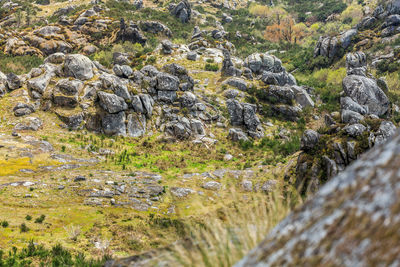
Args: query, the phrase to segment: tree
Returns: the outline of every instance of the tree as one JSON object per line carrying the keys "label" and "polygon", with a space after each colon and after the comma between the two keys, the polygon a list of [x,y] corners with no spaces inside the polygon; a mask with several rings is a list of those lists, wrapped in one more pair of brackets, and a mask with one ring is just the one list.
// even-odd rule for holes
{"label": "tree", "polygon": [[267,40],[274,42],[286,41],[287,42],[292,43],[294,28],[293,30],[294,25],[294,21],[291,17],[287,16],[284,18],[280,18],[278,15],[277,21],[278,22],[272,25],[268,26],[267,26],[265,31],[264,36]]}

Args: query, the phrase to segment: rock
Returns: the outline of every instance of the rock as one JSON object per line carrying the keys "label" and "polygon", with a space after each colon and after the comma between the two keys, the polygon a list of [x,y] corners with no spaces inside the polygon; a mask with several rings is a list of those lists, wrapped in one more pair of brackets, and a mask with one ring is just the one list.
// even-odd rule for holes
{"label": "rock", "polygon": [[80,80],[87,80],[92,78],[94,74],[93,71],[93,65],[89,58],[83,55],[77,54],[70,54],[65,57],[64,70],[64,72],[67,77],[72,77],[76,78]]}
{"label": "rock", "polygon": [[30,104],[21,103],[17,103],[14,107],[13,109],[14,113],[14,115],[18,117],[28,115],[34,112],[35,110],[34,106]]}
{"label": "rock", "polygon": [[341,118],[342,122],[347,124],[348,123],[353,124],[358,123],[364,120],[364,117],[360,114],[356,112],[349,110],[342,110],[341,114]]}
{"label": "rock", "polygon": [[22,86],[22,82],[21,80],[16,74],[12,73],[8,73],[6,76],[7,80],[6,81],[8,90],[15,90],[21,87]]}
{"label": "rock", "polygon": [[38,118],[34,117],[27,117],[21,123],[17,123],[15,127],[14,126],[14,131],[29,130],[33,131],[37,131],[43,124],[42,120]]}
{"label": "rock", "polygon": [[126,118],[125,114],[122,110],[121,112],[114,114],[105,114],[105,115],[102,119],[102,126],[103,132],[107,135],[121,135],[125,136],[126,134],[126,129],[125,122]]}
{"label": "rock", "polygon": [[220,190],[221,186],[221,183],[214,181],[208,181],[210,182],[205,182],[202,186],[202,188],[209,190],[211,190],[215,191]]}
{"label": "rock", "polygon": [[133,75],[133,71],[130,66],[126,65],[120,65],[116,64],[115,66],[114,64],[113,70],[114,72],[118,77],[127,78],[131,77]]}
{"label": "rock", "polygon": [[244,191],[249,192],[253,191],[253,183],[251,181],[247,180],[243,180],[240,185],[241,185],[241,187]]}
{"label": "rock", "polygon": [[142,31],[147,32],[154,33],[152,34],[157,34],[161,33],[169,37],[172,37],[172,33],[170,29],[168,27],[161,23],[157,21],[141,21],[140,20],[139,25]]}
{"label": "rock", "polygon": [[303,108],[310,107],[314,107],[314,102],[311,98],[307,91],[302,87],[294,85],[295,86],[291,86],[291,88],[295,95],[295,99],[298,104]]}
{"label": "rock", "polygon": [[[399,238],[397,231],[399,212],[396,208],[398,204],[399,192],[395,187],[400,181],[400,177],[395,164],[399,159],[400,138],[398,134],[392,140],[384,145],[376,146],[351,165],[343,172],[329,181],[311,198],[300,207],[290,214],[274,228],[260,244],[234,266],[238,267],[251,266],[321,266],[328,263],[334,266],[373,266],[378,262],[386,267],[392,264],[397,260],[398,243],[393,241]],[[394,233],[389,235],[381,233]]]}
{"label": "rock", "polygon": [[139,96],[144,108],[144,112],[147,118],[150,118],[152,116],[153,110],[154,101],[151,97],[150,95],[146,94],[140,94]]}
{"label": "rock", "polygon": [[375,145],[380,145],[385,143],[389,138],[395,134],[396,130],[396,126],[390,121],[382,121],[380,126],[378,130],[375,135],[375,142],[374,140]]}
{"label": "rock", "polygon": [[110,113],[118,113],[121,111],[127,110],[129,108],[128,107],[123,98],[116,95],[100,91],[99,90],[98,94],[100,106],[105,110]]}
{"label": "rock", "polygon": [[249,131],[257,131],[261,123],[257,115],[256,114],[256,106],[252,104],[244,103],[242,104],[243,108],[243,120],[244,124]]}
{"label": "rock", "polygon": [[223,82],[223,84],[229,85],[238,89],[242,91],[247,91],[248,87],[248,84],[243,79],[235,77],[232,77]]}
{"label": "rock", "polygon": [[277,181],[275,180],[269,180],[265,182],[264,182],[261,187],[261,191],[265,193],[269,193],[273,192],[276,187],[277,183]]}
{"label": "rock", "polygon": [[143,136],[146,132],[146,119],[144,115],[140,114],[129,114],[127,118],[128,123],[127,124],[127,135],[130,137],[138,137]]}
{"label": "rock", "polygon": [[74,182],[79,182],[86,181],[86,177],[79,175],[80,176],[77,176],[74,178]]}
{"label": "rock", "polygon": [[191,51],[187,53],[187,59],[189,60],[196,61],[198,57],[198,56],[197,52],[193,51]]}
{"label": "rock", "polygon": [[161,40],[162,52],[163,54],[168,55],[172,54],[173,45],[171,41],[167,40],[163,40],[162,42]]}
{"label": "rock", "polygon": [[271,106],[272,111],[276,114],[276,115],[281,116],[286,119],[292,121],[297,121],[299,118],[302,111],[301,108],[297,107],[298,106],[280,105]]}
{"label": "rock", "polygon": [[352,137],[356,137],[362,135],[367,129],[364,125],[360,124],[357,123],[357,124],[348,125],[343,128],[343,131],[348,135]]}
{"label": "rock", "polygon": [[180,99],[181,105],[184,107],[191,107],[195,104],[197,99],[195,95],[193,93],[189,92],[185,92]]}
{"label": "rock", "polygon": [[156,90],[167,91],[178,91],[179,89],[179,79],[175,76],[165,73],[160,72],[156,77],[157,83],[156,88],[158,89]]}
{"label": "rock", "polygon": [[287,85],[296,85],[296,81],[293,75],[290,74],[285,71],[279,72],[280,73],[275,73],[268,71],[264,71],[262,74],[261,80],[266,84],[269,85],[278,85],[282,86]]}
{"label": "rock", "polygon": [[181,198],[185,197],[196,192],[196,191],[193,190],[189,188],[173,187],[171,187],[170,191],[172,195],[176,197]]}
{"label": "rock", "polygon": [[234,128],[230,128],[229,131],[228,138],[231,140],[235,142],[240,141],[247,141],[248,139],[248,138],[244,132],[240,129]]}
{"label": "rock", "polygon": [[223,49],[223,53],[224,57],[223,63],[221,71],[223,75],[228,76],[235,76],[240,77],[242,73],[242,71],[234,66],[234,64],[233,64],[229,50],[225,49]]}
{"label": "rock", "polygon": [[232,99],[230,99],[226,101],[226,104],[230,118],[231,124],[234,126],[242,126],[244,118],[243,117],[243,108],[240,102],[237,102],[239,101]]}
{"label": "rock", "polygon": [[233,158],[234,157],[230,154],[225,154],[224,159],[224,161],[231,161]]}
{"label": "rock", "polygon": [[104,89],[108,89],[113,91],[116,95],[123,98],[124,100],[129,101],[131,100],[131,96],[126,85],[126,80],[121,79],[114,75],[104,73],[98,78],[102,81],[102,85]]}
{"label": "rock", "polygon": [[357,75],[366,76],[367,64],[366,59],[366,55],[362,52],[356,52],[354,53],[348,53],[346,56],[346,61],[347,75]]}
{"label": "rock", "polygon": [[231,16],[230,16],[225,13],[223,13],[222,16],[222,22],[225,23],[231,23],[233,20]]}
{"label": "rock", "polygon": [[177,96],[176,91],[159,91],[157,92],[158,100],[161,101],[169,103],[174,103],[177,98]]}
{"label": "rock", "polygon": [[366,109],[354,101],[349,97],[348,96],[346,97],[341,97],[340,100],[341,109],[344,110],[349,110],[364,115],[367,113]]}
{"label": "rock", "polygon": [[389,106],[389,100],[382,90],[378,86],[375,80],[363,76],[355,75],[349,75],[343,79],[343,89],[346,95],[348,96],[355,102],[362,106],[367,112],[367,114],[373,114],[379,116],[383,116],[388,112]]}
{"label": "rock", "polygon": [[123,42],[128,41],[132,43],[138,43],[142,45],[143,46],[147,42],[147,38],[140,32],[137,25],[132,23],[127,27],[122,29],[117,33],[117,40]]}
{"label": "rock", "polygon": [[184,0],[182,1],[176,5],[172,4],[170,5],[169,9],[172,15],[173,15],[179,19],[180,19],[182,23],[186,23],[190,21],[192,12],[191,7],[191,6],[188,0]]}
{"label": "rock", "polygon": [[316,131],[312,130],[306,130],[303,134],[302,138],[301,139],[301,144],[300,149],[304,150],[305,151],[310,151],[314,149],[318,144],[319,142],[320,136]]}
{"label": "rock", "polygon": [[237,97],[239,95],[239,91],[235,89],[228,89],[230,90],[226,90],[224,93],[224,96],[229,99],[233,99]]}
{"label": "rock", "polygon": [[282,66],[282,62],[276,57],[267,53],[263,54],[259,53],[255,53],[247,57],[244,62],[244,66],[248,68],[254,73],[257,75],[259,75],[266,71],[274,73],[284,72],[284,69]]}
{"label": "rock", "polygon": [[65,61],[65,54],[60,52],[49,55],[44,61],[44,63],[61,64]]}
{"label": "rock", "polygon": [[83,121],[84,118],[83,113],[79,112],[80,113],[72,113],[67,111],[65,112],[61,112],[57,111],[56,113],[60,120],[65,123],[64,127],[71,129],[78,129],[81,125]]}

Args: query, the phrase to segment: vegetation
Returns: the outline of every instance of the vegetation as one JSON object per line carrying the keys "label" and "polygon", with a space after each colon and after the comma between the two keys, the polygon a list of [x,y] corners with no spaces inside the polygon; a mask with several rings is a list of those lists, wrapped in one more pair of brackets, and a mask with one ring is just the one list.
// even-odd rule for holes
{"label": "vegetation", "polygon": [[39,65],[43,64],[43,59],[36,56],[29,56],[31,55],[23,56],[17,56],[7,55],[1,52],[0,53],[0,68],[2,72],[7,73],[13,72],[14,73],[18,75],[29,72],[32,68],[38,67]]}

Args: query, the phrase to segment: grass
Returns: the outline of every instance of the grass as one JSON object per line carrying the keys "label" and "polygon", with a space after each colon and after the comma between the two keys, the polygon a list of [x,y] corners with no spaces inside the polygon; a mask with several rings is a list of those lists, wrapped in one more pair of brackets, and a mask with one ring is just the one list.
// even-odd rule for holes
{"label": "grass", "polygon": [[12,72],[18,75],[22,74],[27,73],[33,68],[37,67],[43,63],[43,59],[40,58],[36,56],[32,56],[28,55],[24,56],[15,56],[7,55],[2,52],[0,52],[0,71],[5,72],[3,73],[8,73]]}
{"label": "grass", "polygon": [[[202,266],[206,267],[217,266],[231,266],[237,262],[259,243],[263,240],[270,230],[290,212],[290,199],[285,199],[279,193],[275,193],[268,195],[258,195],[247,198],[237,195],[233,192],[233,199],[237,199],[234,204],[225,206],[207,217],[202,224],[195,226],[189,228],[190,236],[186,241],[178,242],[174,247],[165,257],[171,266]],[[291,200],[298,199],[293,196]]]}

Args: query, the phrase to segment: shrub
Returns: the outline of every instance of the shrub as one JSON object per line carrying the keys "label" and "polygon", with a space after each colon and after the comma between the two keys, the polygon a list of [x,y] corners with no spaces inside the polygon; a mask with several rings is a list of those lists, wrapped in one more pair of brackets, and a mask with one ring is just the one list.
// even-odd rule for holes
{"label": "shrub", "polygon": [[7,228],[9,225],[10,224],[6,221],[4,220],[0,222],[0,224],[3,228]]}
{"label": "shrub", "polygon": [[28,215],[24,218],[29,221],[32,220],[32,216]]}
{"label": "shrub", "polygon": [[23,233],[28,232],[30,229],[25,225],[27,224],[23,223],[18,227],[20,228],[20,232]]}
{"label": "shrub", "polygon": [[205,70],[208,71],[212,71],[216,72],[220,69],[219,68],[218,64],[213,64],[207,63],[205,66]]}
{"label": "shrub", "polygon": [[44,219],[45,221],[46,216],[42,214],[41,216],[35,219],[35,223],[38,223],[39,224],[43,223]]}

